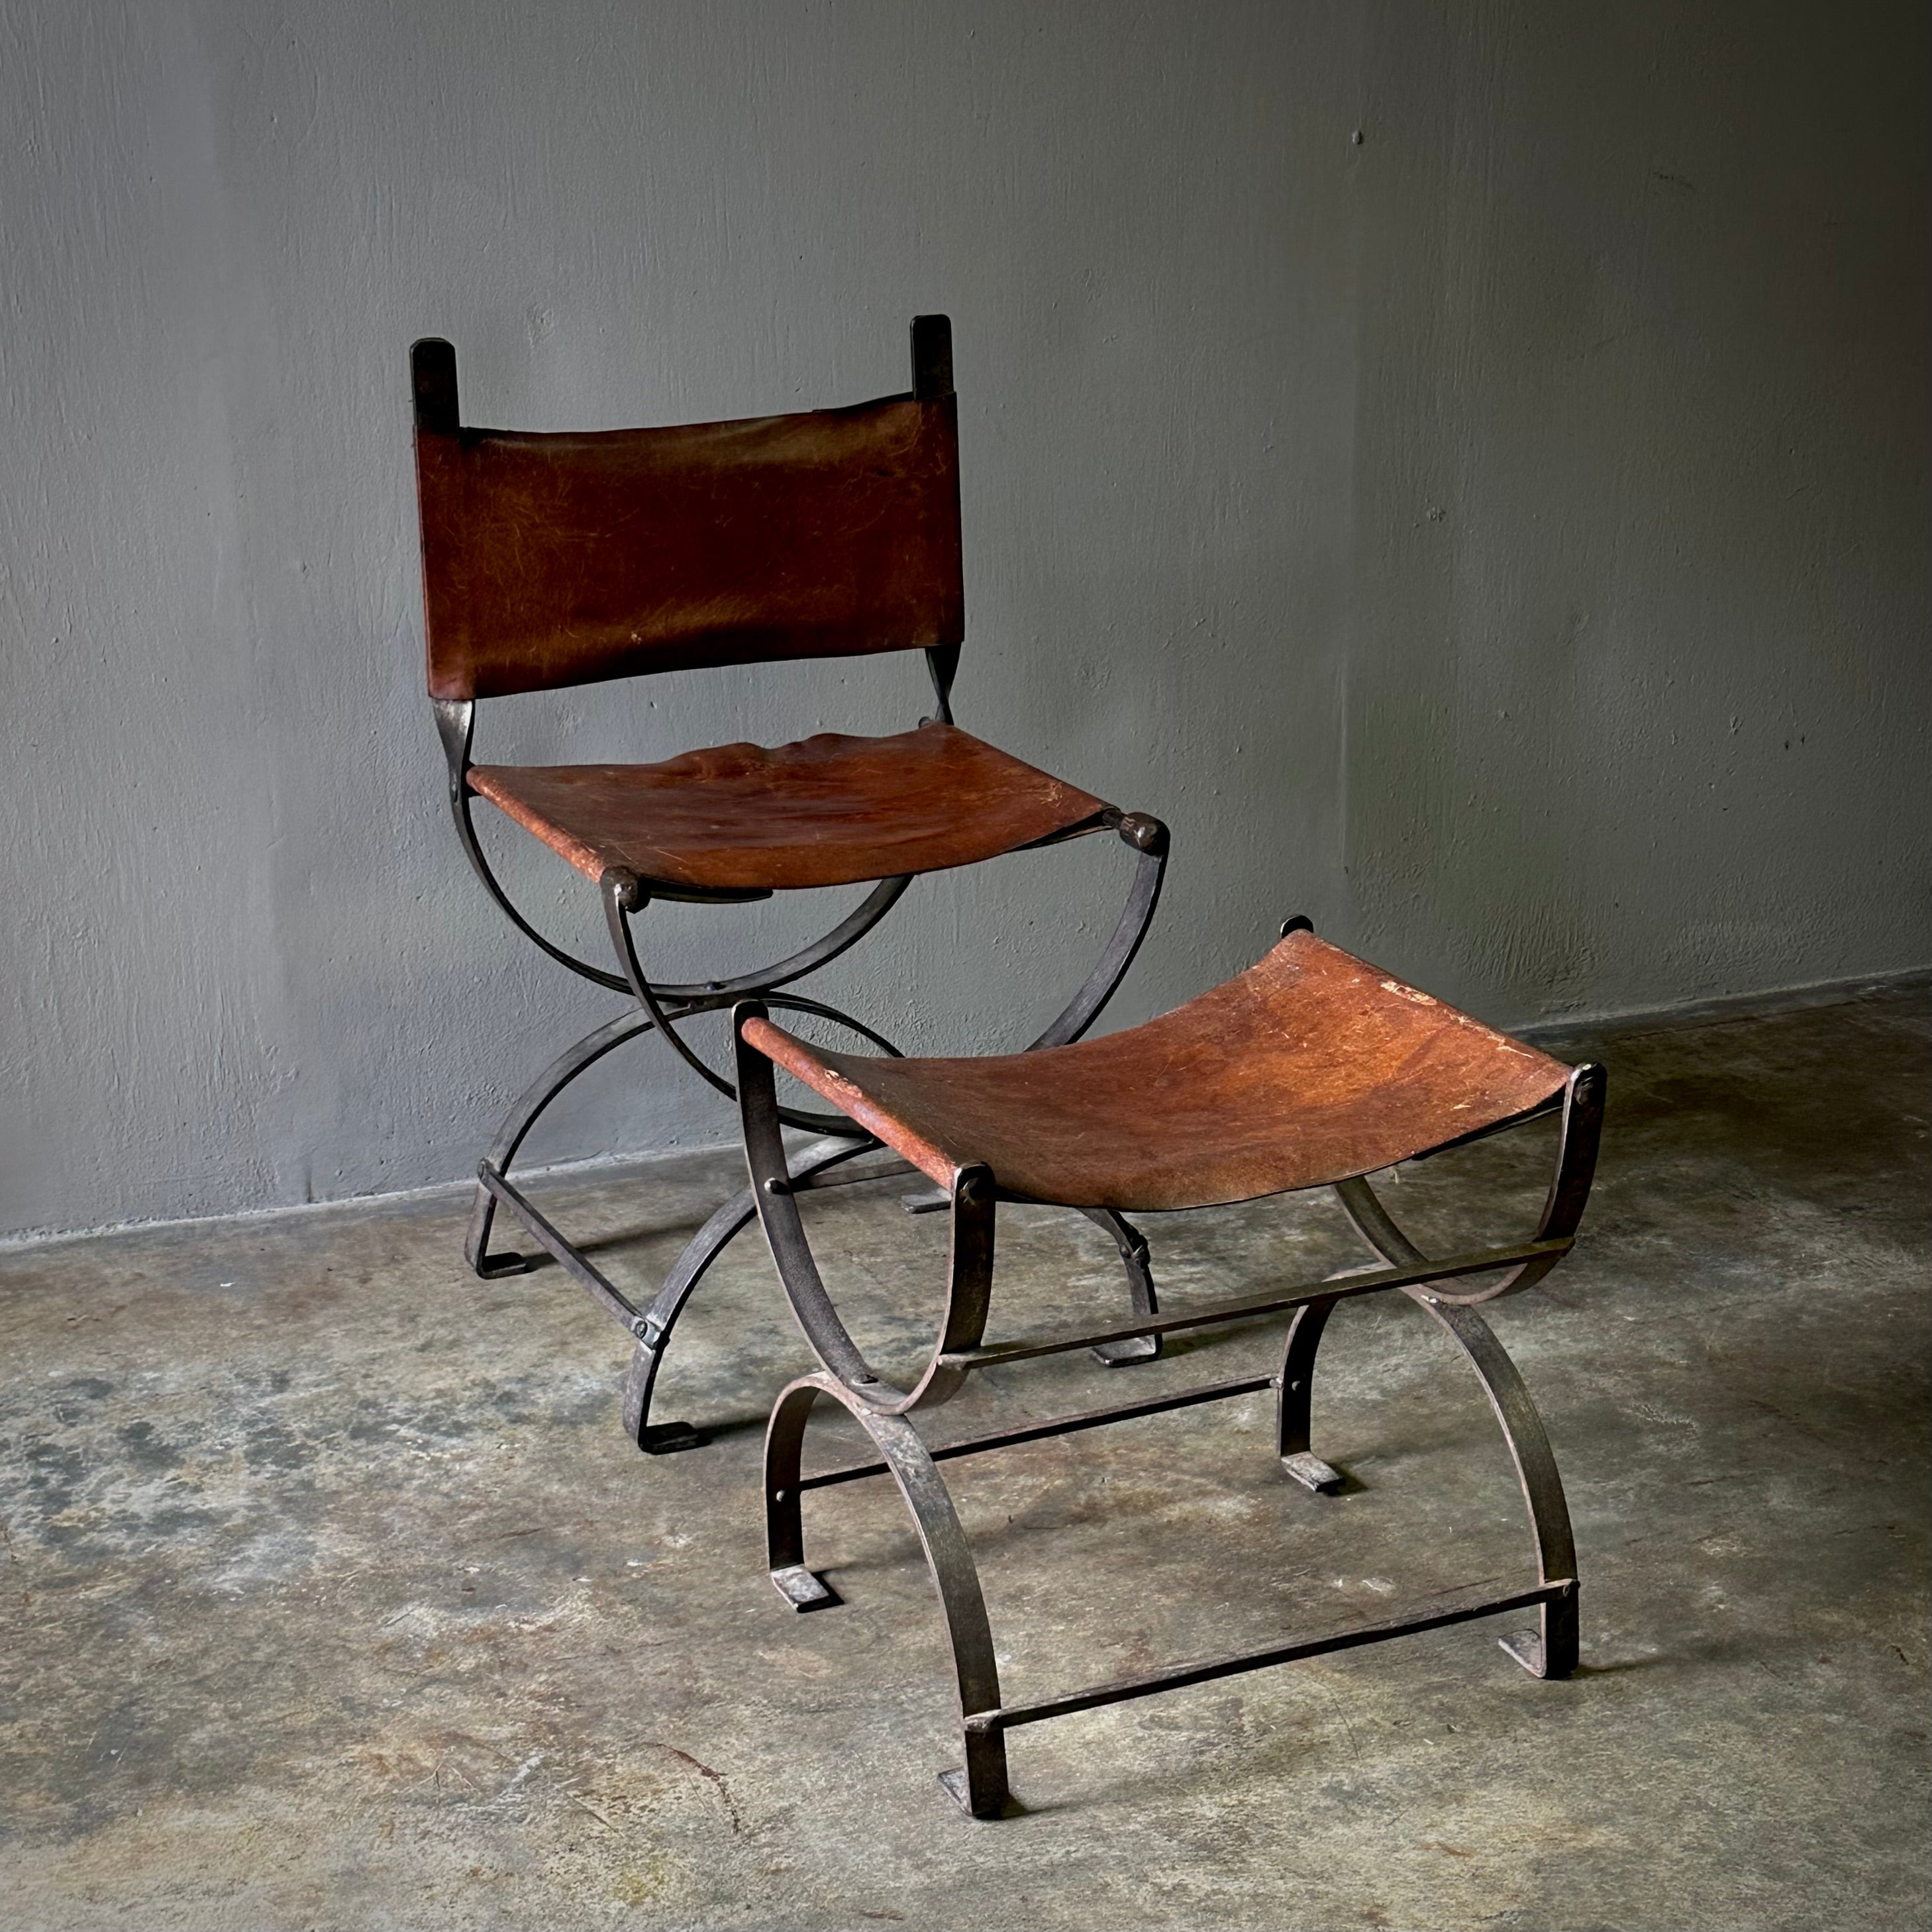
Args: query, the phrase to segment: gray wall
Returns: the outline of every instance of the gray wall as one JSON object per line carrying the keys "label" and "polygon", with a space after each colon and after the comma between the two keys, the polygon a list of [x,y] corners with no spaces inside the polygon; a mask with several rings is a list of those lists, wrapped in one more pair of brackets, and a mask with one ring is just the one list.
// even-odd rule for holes
{"label": "gray wall", "polygon": [[[456,340],[474,418],[525,428],[696,419],[854,400],[902,386],[906,317],[947,309],[958,336],[971,633],[958,698],[964,722],[1178,830],[1172,896],[1118,1016],[1141,1016],[1250,962],[1286,912],[1504,1023],[1876,973],[1932,959],[1922,772],[1928,672],[1926,31],[1923,5],[1142,4],[823,4],[0,0],[0,556],[8,828],[0,848],[0,1228],[60,1228],[329,1198],[462,1174],[492,1114],[556,1044],[613,1009],[529,954],[484,906],[448,836],[421,674],[404,352],[424,332]],[[927,882],[838,984],[916,1042],[991,1046],[1051,1012],[1112,920],[1128,860],[1110,841]],[[926,699],[916,658],[675,678],[485,710],[484,755],[593,759],[911,722]],[[538,1158],[718,1141],[730,1120],[662,1058],[638,1055],[531,1149]],[[663,967],[753,957],[806,933],[814,910],[790,904],[654,926]],[[559,860],[512,862],[556,929],[597,943],[586,888]]]}

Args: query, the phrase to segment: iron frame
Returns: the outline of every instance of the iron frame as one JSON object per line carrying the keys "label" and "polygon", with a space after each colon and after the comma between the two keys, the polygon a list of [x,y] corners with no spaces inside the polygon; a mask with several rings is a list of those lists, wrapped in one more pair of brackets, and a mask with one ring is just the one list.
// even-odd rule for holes
{"label": "iron frame", "polygon": [[[952,1227],[947,1298],[929,1360],[908,1388],[883,1382],[852,1341],[824,1286],[796,1202],[814,1175],[788,1166],[772,1064],[742,1038],[743,1022],[764,1010],[751,1000],[734,1012],[740,1103],[752,1196],[790,1305],[822,1367],[781,1392],[769,1420],[764,1466],[769,1567],[778,1594],[798,1612],[834,1607],[842,1600],[806,1558],[801,1502],[805,1493],[890,1474],[912,1516],[938,1598],[953,1663],[964,1762],[939,1781],[972,1817],[997,1818],[1012,1811],[1004,1732],[1054,1717],[1488,1616],[1536,1610],[1537,1626],[1499,1639],[1506,1652],[1538,1678],[1565,1678],[1578,1664],[1578,1588],[1575,1546],[1562,1482],[1544,1427],[1521,1376],[1477,1307],[1538,1282],[1570,1250],[1594,1175],[1604,1095],[1604,1069],[1592,1064],[1574,1069],[1564,1088],[1554,1172],[1535,1234],[1526,1242],[1431,1256],[1408,1239],[1364,1176],[1342,1180],[1334,1190],[1353,1225],[1383,1265],[1156,1317],[1146,1326],[1155,1335],[1292,1312],[1278,1374],[1242,1378],[932,1448],[912,1426],[911,1412],[944,1405],[977,1370],[1118,1340],[1118,1328],[1082,1329],[988,1344],[997,1202],[1025,1198],[1004,1192],[983,1165],[959,1167],[947,1192]],[[1003,1696],[977,1568],[938,1466],[940,1462],[1273,1389],[1277,1401],[1276,1453],[1285,1476],[1317,1496],[1335,1494],[1345,1479],[1310,1448],[1310,1399],[1317,1354],[1330,1315],[1342,1300],[1393,1290],[1418,1304],[1454,1340],[1481,1385],[1517,1472],[1535,1553],[1535,1583],[1502,1592],[1473,1588],[1416,1613],[1230,1655],[1195,1660],[1042,1700],[1013,1702]],[[838,1403],[865,1429],[880,1460],[803,1475],[801,1452],[812,1409],[824,1399]]]}
{"label": "iron frame", "polygon": [[[653,1424],[650,1412],[658,1366],[677,1320],[716,1257],[754,1216],[751,1194],[742,1191],[719,1206],[689,1241],[646,1310],[632,1301],[508,1180],[508,1169],[536,1122],[577,1079],[615,1049],[647,1033],[658,1034],[688,1069],[729,1101],[737,1098],[736,1085],[706,1064],[679,1030],[682,1022],[753,997],[776,1009],[822,1017],[896,1057],[899,1051],[883,1034],[837,1006],[782,991],[839,958],[877,927],[908,890],[914,874],[884,878],[818,940],[763,968],[710,981],[676,983],[651,980],[640,961],[634,923],[655,900],[724,904],[770,898],[769,890],[698,890],[613,868],[598,883],[618,971],[605,970],[550,940],[522,913],[490,865],[477,832],[470,780],[477,700],[431,700],[447,769],[448,800],[460,848],[487,892],[516,928],[556,962],[593,984],[630,997],[637,1004],[569,1046],[526,1088],[506,1115],[482,1162],[464,1244],[465,1261],[481,1280],[528,1273],[532,1256],[490,1248],[497,1210],[508,1210],[536,1243],[631,1335],[634,1347],[623,1388],[626,1433],[646,1454],[667,1454],[702,1446],[706,1434],[685,1420]],[[1149,814],[1110,809],[1024,849],[1034,849],[1112,830],[1137,859],[1117,926],[1084,982],[1030,1048],[1071,1043],[1096,1022],[1134,960],[1158,907],[1170,843],[1166,826]],[[782,1123],[818,1138],[802,1157],[802,1186],[892,1178],[910,1172],[903,1162],[835,1179],[831,1170],[879,1143],[842,1115],[780,1107]],[[1151,1317],[1160,1308],[1144,1237],[1121,1216],[1105,1210],[1081,1210],[1115,1240],[1134,1313]],[[952,723],[951,689],[961,653],[956,644],[925,651],[940,720]],[[1096,1349],[1111,1366],[1154,1358],[1161,1352],[1159,1336],[1134,1328]]]}

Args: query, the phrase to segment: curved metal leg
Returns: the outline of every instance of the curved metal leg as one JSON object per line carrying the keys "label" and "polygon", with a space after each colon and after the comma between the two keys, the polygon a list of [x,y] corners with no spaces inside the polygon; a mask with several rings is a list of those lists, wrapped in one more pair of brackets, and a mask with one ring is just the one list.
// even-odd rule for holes
{"label": "curved metal leg", "polygon": [[[1502,1646],[1534,1676],[1562,1678],[1576,1669],[1579,1650],[1578,1603],[1574,1539],[1561,1479],[1541,1418],[1515,1365],[1474,1306],[1450,1301],[1424,1286],[1404,1289],[1454,1337],[1481,1382],[1510,1454],[1531,1521],[1540,1583],[1568,1583],[1563,1594],[1540,1608],[1540,1629],[1502,1640]],[[1391,1267],[1424,1265],[1428,1258],[1403,1234],[1364,1178],[1338,1183],[1336,1191],[1360,1233]],[[1574,1166],[1567,1134],[1550,1198],[1563,1201],[1573,1228],[1588,1186],[1586,1172],[1580,1193],[1564,1183]],[[1600,1074],[1592,1083],[1600,1110]],[[1588,1155],[1594,1159],[1594,1131],[1588,1134]]]}
{"label": "curved metal leg", "polygon": [[[1138,854],[1133,881],[1114,934],[1084,984],[1029,1050],[1072,1043],[1084,1036],[1103,1010],[1133,962],[1157,908],[1171,843],[1166,826],[1148,814],[1124,814],[1114,827],[1118,836]],[[1081,1210],[1115,1240],[1126,1274],[1131,1306],[1136,1313],[1157,1313],[1158,1304],[1145,1238],[1137,1228],[1112,1210]],[[1159,1358],[1163,1348],[1160,1336],[1144,1336],[1096,1347],[1091,1352],[1107,1366],[1118,1367]]]}
{"label": "curved metal leg", "polygon": [[[1117,1244],[1126,1277],[1131,1307],[1136,1314],[1155,1315],[1160,1311],[1157,1294],[1151,1272],[1148,1244],[1142,1232],[1114,1210],[1082,1208],[1075,1210],[1107,1232]],[[1162,1352],[1163,1337],[1155,1334],[1096,1346],[1090,1352],[1105,1365],[1114,1368],[1160,1358]],[[907,1212],[918,1214],[942,1211],[950,1205],[950,1196],[945,1190],[932,1186],[904,1196],[902,1204]]]}
{"label": "curved metal leg", "polygon": [[1342,1486],[1340,1472],[1311,1453],[1310,1426],[1312,1374],[1322,1338],[1337,1300],[1328,1299],[1304,1304],[1296,1311],[1288,1331],[1278,1388],[1277,1425],[1278,1454],[1288,1475],[1316,1494],[1333,1494]]}
{"label": "curved metal leg", "polygon": [[[686,1421],[652,1424],[650,1413],[656,1375],[675,1324],[690,1297],[719,1254],[756,1216],[756,1204],[749,1187],[741,1190],[716,1210],[686,1247],[645,1314],[645,1334],[638,1340],[623,1388],[623,1423],[627,1434],[646,1454],[664,1454],[703,1446],[709,1438]],[[872,1150],[877,1143],[842,1141],[806,1148],[794,1157],[795,1178],[800,1181]]]}
{"label": "curved metal leg", "polygon": [[[636,874],[613,867],[604,871],[600,883],[610,934],[633,992],[665,1041],[693,1072],[728,1100],[737,1098],[732,1083],[707,1065],[679,1032],[676,1022],[730,1003],[723,981],[697,998],[668,1010],[662,989],[650,980],[643,970],[631,928],[630,919],[649,904],[649,894]],[[897,1047],[863,1022],[824,1004],[753,987],[748,992],[766,995],[770,1004],[826,1016],[876,1045],[890,1056],[899,1057]],[[844,1115],[781,1108],[780,1118],[787,1126],[824,1136],[866,1136]]]}
{"label": "curved metal leg", "polygon": [[[1588,1198],[1598,1152],[1606,1090],[1605,1070],[1592,1062],[1573,1068],[1562,1097],[1558,1145],[1552,1178],[1535,1239],[1566,1239],[1575,1233]],[[1414,1265],[1428,1260],[1397,1227],[1364,1176],[1336,1183],[1334,1190],[1357,1230],[1371,1248],[1394,1264]],[[1500,1280],[1474,1290],[1444,1281],[1425,1283],[1410,1292],[1427,1294],[1444,1304],[1474,1306],[1525,1290],[1542,1279],[1562,1258],[1559,1250],[1508,1268]]]}
{"label": "curved metal leg", "polygon": [[833,1606],[841,1600],[805,1562],[800,1486],[802,1442],[812,1407],[821,1394],[837,1401],[865,1427],[898,1488],[919,1534],[945,1621],[957,1685],[965,1762],[963,1768],[940,1774],[940,1784],[975,1818],[998,1818],[1010,1805],[1004,1734],[997,1730],[974,1730],[966,1722],[975,1714],[999,1709],[1000,1696],[992,1635],[976,1565],[950,1496],[931,1455],[908,1421],[870,1408],[829,1374],[795,1381],[781,1394],[772,1412],[766,1437],[764,1474],[769,1560],[773,1583],[785,1600],[800,1612]]}
{"label": "curved metal leg", "polygon": [[920,1406],[938,1407],[956,1395],[969,1372],[959,1358],[980,1346],[992,1296],[998,1193],[990,1169],[978,1162],[955,1168],[952,1176],[949,1280],[938,1335],[926,1365],[908,1389],[902,1389],[876,1374],[841,1319],[818,1270],[796,1202],[800,1185],[790,1168],[776,1099],[774,1063],[754,1044],[754,1030],[769,1028],[762,1002],[741,1002],[734,1011],[735,1058],[743,1142],[758,1213],[788,1300],[813,1351],[838,1382],[841,1401],[850,1399],[874,1413],[902,1415]]}
{"label": "curved metal leg", "polygon": [[[1115,1240],[1126,1276],[1131,1306],[1135,1313],[1151,1316],[1159,1313],[1157,1294],[1151,1273],[1148,1244],[1142,1232],[1114,1210],[1083,1208],[1077,1211],[1106,1232]],[[1116,1367],[1157,1358],[1162,1352],[1162,1338],[1156,1334],[1097,1346],[1090,1352],[1106,1366]]]}
{"label": "curved metal leg", "polygon": [[[732,1087],[697,1058],[677,1032],[676,1021],[728,1004],[742,993],[761,993],[775,1004],[824,1015],[893,1054],[892,1045],[856,1018],[807,998],[773,997],[775,990],[830,963],[869,932],[904,893],[910,875],[877,881],[861,904],[814,944],[754,973],[689,985],[652,982],[642,973],[628,920],[649,902],[650,889],[624,871],[607,872],[600,884],[622,976],[594,967],[550,942],[518,910],[495,878],[475,834],[467,776],[476,706],[465,701],[436,704],[436,718],[448,767],[450,802],[463,848],[486,889],[518,928],[551,957],[595,984],[632,993],[644,1010],[606,1024],[559,1056],[518,1099],[478,1170],[501,1181],[526,1134],[552,1101],[587,1067],[638,1034],[656,1028],[699,1076],[728,1096]],[[1099,1016],[1132,962],[1157,904],[1169,840],[1165,826],[1145,814],[1108,813],[1104,820],[1140,857],[1118,927],[1084,984],[1036,1045],[1052,1046],[1078,1039]],[[654,1302],[626,1381],[626,1430],[642,1448],[657,1452],[698,1446],[704,1438],[686,1424],[652,1425],[648,1420],[656,1366],[672,1324],[712,1261],[748,1219],[742,1198],[722,1207],[690,1245]],[[507,1198],[544,1245],[583,1280],[600,1280],[580,1254],[512,1190],[501,1198],[481,1178],[465,1238],[466,1260],[485,1280],[528,1271],[532,1261],[522,1253],[489,1252],[499,1198]],[[1119,1217],[1095,1216],[1119,1245],[1136,1312],[1156,1309],[1144,1240]],[[857,1136],[843,1118],[778,1110],[784,1124],[827,1135]],[[1112,1364],[1144,1359],[1160,1352],[1159,1337],[1138,1337],[1098,1352]],[[942,700],[950,677],[940,656],[932,666]],[[622,1311],[630,1305],[605,1282],[596,1292]],[[928,1376],[914,1396],[936,1395],[945,1377]],[[696,894],[722,901],[766,896],[761,892]]]}
{"label": "curved metal leg", "polygon": [[[500,1174],[504,1174],[530,1130],[550,1103],[581,1074],[618,1046],[656,1024],[648,1015],[632,1012],[592,1031],[557,1058],[523,1093],[504,1120],[483,1163]],[[495,1196],[479,1183],[466,1235],[464,1252],[467,1262],[478,1276],[487,1280],[529,1271],[530,1258],[519,1253],[490,1254],[488,1249],[496,1205]]]}
{"label": "curved metal leg", "polygon": [[1115,931],[1086,981],[1059,1016],[1027,1050],[1072,1043],[1079,1040],[1096,1021],[1133,962],[1157,906],[1171,841],[1166,825],[1147,814],[1124,814],[1114,827],[1120,838],[1139,854],[1134,879]]}
{"label": "curved metal leg", "polygon": [[1418,1301],[1454,1339],[1480,1378],[1511,1454],[1528,1514],[1536,1546],[1539,1581],[1546,1584],[1568,1580],[1568,1592],[1540,1607],[1540,1628],[1502,1639],[1502,1646],[1534,1676],[1550,1680],[1568,1676],[1577,1666],[1580,1643],[1576,1552],[1564,1490],[1546,1430],[1519,1372],[1484,1319],[1474,1310],[1418,1298]]}

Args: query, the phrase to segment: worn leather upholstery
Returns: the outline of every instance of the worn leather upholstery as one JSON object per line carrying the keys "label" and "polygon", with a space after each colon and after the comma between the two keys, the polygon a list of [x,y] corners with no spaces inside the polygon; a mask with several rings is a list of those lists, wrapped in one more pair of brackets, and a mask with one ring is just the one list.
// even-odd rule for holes
{"label": "worn leather upholstery", "polygon": [[849,408],[732,422],[591,434],[527,434],[464,428],[419,410],[417,443],[430,694],[441,700],[487,698],[655,671],[957,644],[964,638],[956,401],[950,394],[928,400],[894,397]]}
{"label": "worn leather upholstery", "polygon": [[1295,932],[1248,971],[1165,1016],[1134,1028],[1068,1046],[981,1059],[891,1059],[836,1052],[809,1045],[764,1019],[748,1020],[744,1039],[944,1185],[966,1165],[987,1163],[1003,1190],[1043,1202],[1127,1210],[1188,1208],[1253,1198],[1370,1173],[1536,1108],[1562,1092],[1571,1070],[1306,932]]}
{"label": "worn leather upholstery", "polygon": [[781,889],[833,886],[973,863],[1093,822],[1106,808],[1103,802],[949,725],[935,722],[892,736],[864,737],[827,734],[770,749],[745,742],[696,751],[658,764],[472,767],[470,784],[593,879],[612,866],[674,885],[696,889]]}

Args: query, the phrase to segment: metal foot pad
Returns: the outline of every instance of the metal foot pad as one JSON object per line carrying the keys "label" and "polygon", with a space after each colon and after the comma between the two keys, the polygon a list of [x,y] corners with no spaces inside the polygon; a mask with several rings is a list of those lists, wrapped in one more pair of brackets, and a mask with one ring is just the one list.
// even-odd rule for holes
{"label": "metal foot pad", "polygon": [[688,1422],[681,1420],[646,1426],[638,1438],[638,1446],[644,1453],[653,1455],[674,1454],[701,1448],[709,1444],[710,1437]]}
{"label": "metal foot pad", "polygon": [[1009,1794],[1000,1810],[993,1814],[974,1813],[971,1807],[967,1774],[963,1768],[954,1768],[938,1773],[938,1781],[968,1816],[984,1821],[996,1818],[1010,1818],[1023,1815],[1024,1808]]}
{"label": "metal foot pad", "polygon": [[801,1564],[771,1571],[773,1586],[795,1611],[802,1613],[839,1605],[843,1600],[822,1577]]}
{"label": "metal foot pad", "polygon": [[1534,1628],[1518,1631],[1498,1640],[1500,1647],[1533,1676],[1540,1679],[1546,1676],[1544,1643],[1540,1633]]}
{"label": "metal foot pad", "polygon": [[1281,1457],[1283,1469],[1291,1478],[1314,1493],[1325,1495],[1336,1493],[1343,1485],[1342,1474],[1312,1454],[1301,1452]]}
{"label": "metal foot pad", "polygon": [[533,1258],[515,1252],[484,1256],[471,1264],[478,1277],[486,1280],[530,1273],[534,1265]]}
{"label": "metal foot pad", "polygon": [[929,1189],[908,1193],[902,1196],[902,1206],[908,1214],[922,1214],[940,1211],[951,1206],[951,1198],[947,1191],[936,1186]]}
{"label": "metal foot pad", "polygon": [[1162,1337],[1158,1335],[1132,1337],[1118,1342],[1096,1346],[1090,1352],[1096,1358],[1108,1367],[1120,1367],[1158,1358],[1162,1354]]}

